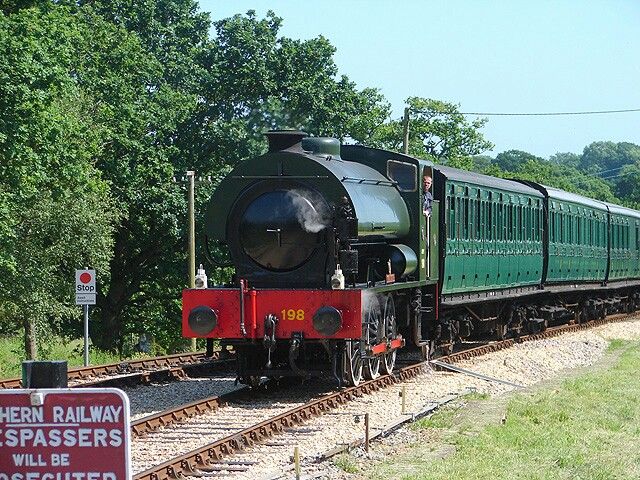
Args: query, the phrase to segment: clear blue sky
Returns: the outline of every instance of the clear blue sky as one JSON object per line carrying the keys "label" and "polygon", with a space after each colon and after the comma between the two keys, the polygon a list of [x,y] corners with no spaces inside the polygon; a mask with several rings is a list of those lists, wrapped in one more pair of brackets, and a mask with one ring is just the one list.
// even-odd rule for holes
{"label": "clear blue sky", "polygon": [[[528,112],[612,110],[640,108],[640,0],[508,1],[327,0],[318,2],[283,0],[200,0],[201,8],[215,20],[254,9],[261,18],[269,8],[284,20],[281,35],[304,40],[323,34],[338,49],[334,57],[341,74],[345,74],[359,86],[379,88],[392,105],[395,117],[401,116],[405,99],[412,95],[460,103],[462,112]],[[520,149],[545,157],[558,152],[580,152],[589,143],[600,140],[627,141],[640,144],[640,112],[620,114],[560,117],[491,117],[483,132],[495,145],[492,155],[508,149]]]}

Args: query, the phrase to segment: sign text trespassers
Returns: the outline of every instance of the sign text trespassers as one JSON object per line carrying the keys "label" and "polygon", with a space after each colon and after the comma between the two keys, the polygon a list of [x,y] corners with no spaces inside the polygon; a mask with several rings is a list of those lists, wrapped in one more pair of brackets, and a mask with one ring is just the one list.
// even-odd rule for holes
{"label": "sign text trespassers", "polygon": [[36,390],[0,390],[0,480],[130,480],[129,414],[128,397],[118,389],[40,389]]}

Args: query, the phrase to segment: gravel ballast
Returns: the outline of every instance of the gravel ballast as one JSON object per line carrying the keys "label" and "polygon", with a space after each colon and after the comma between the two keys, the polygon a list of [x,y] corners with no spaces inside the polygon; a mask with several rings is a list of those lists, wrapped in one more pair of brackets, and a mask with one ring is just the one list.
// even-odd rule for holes
{"label": "gravel ballast", "polygon": [[[448,395],[462,395],[471,391],[497,396],[513,390],[512,386],[447,371],[428,371],[414,379],[357,399],[329,413],[311,420],[301,427],[273,438],[265,444],[255,446],[246,452],[235,455],[229,460],[246,463],[247,471],[233,471],[233,478],[276,478],[284,472],[291,472],[293,448],[299,446],[304,475],[319,475],[322,479],[348,475],[334,466],[332,462],[313,463],[314,459],[337,446],[351,443],[364,437],[363,413],[369,413],[371,433],[384,429],[401,418],[407,418]],[[526,387],[546,379],[554,378],[564,370],[591,365],[602,357],[611,339],[618,338],[631,339],[640,338],[640,320],[637,316],[634,320],[609,324],[589,330],[572,333],[548,339],[518,344],[511,348],[457,363],[459,367]],[[227,406],[213,413],[196,417],[183,424],[132,442],[132,464],[134,473],[138,473],[178,454],[186,452],[309,401],[327,391],[326,384],[320,387],[309,385],[263,401],[253,400],[244,405]],[[200,396],[193,390],[189,399],[184,399],[179,392],[181,382],[177,382],[175,387],[160,388],[156,395],[160,396],[157,403],[146,403],[144,394],[132,410],[140,415],[167,408],[162,405],[186,403]],[[192,387],[208,392],[204,397],[234,388],[230,379],[215,379],[217,383],[193,382]],[[413,433],[405,429],[394,435],[395,441],[412,441]],[[401,393],[405,389],[405,415],[401,413],[402,406]]]}
{"label": "gravel ballast", "polygon": [[[320,416],[304,425],[308,430],[302,435],[292,432],[278,437],[273,442],[281,442],[282,446],[258,446],[244,455],[235,455],[234,459],[248,458],[261,461],[237,478],[279,478],[280,473],[291,468],[293,447],[298,445],[303,459],[303,471],[305,475],[320,475],[316,478],[335,478],[348,475],[330,462],[314,464],[312,460],[339,445],[349,443],[364,437],[363,422],[355,423],[355,414],[366,412],[370,414],[371,432],[385,428],[402,417],[400,393],[404,384],[407,393],[406,404],[407,416],[422,411],[436,400],[452,394],[463,395],[471,391],[497,396],[514,390],[514,387],[457,373],[431,371],[408,382],[385,389],[352,402],[347,406],[334,410],[335,414]],[[459,367],[527,387],[557,376],[566,370],[594,364],[603,356],[611,339],[640,339],[640,321],[637,317],[633,320],[605,325],[589,330],[572,333],[548,339],[522,343],[510,348],[458,363]],[[415,433],[404,428],[394,436],[394,441],[412,442],[417,438]],[[381,460],[375,453],[368,456],[372,461]]]}

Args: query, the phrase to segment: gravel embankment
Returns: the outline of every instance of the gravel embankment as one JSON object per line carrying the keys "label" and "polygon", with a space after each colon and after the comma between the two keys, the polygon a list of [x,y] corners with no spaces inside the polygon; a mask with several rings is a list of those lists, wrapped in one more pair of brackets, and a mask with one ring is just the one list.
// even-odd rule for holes
{"label": "gravel embankment", "polygon": [[228,393],[243,387],[243,385],[234,385],[236,377],[223,377],[219,378],[194,378],[163,384],[143,385],[125,389],[130,399],[130,419],[134,420],[198,400]]}
{"label": "gravel embankment", "polygon": [[[239,473],[238,478],[277,478],[278,474],[291,467],[294,446],[299,446],[303,462],[304,475],[318,475],[322,478],[334,478],[347,475],[329,462],[317,465],[311,464],[310,460],[339,445],[364,437],[364,422],[356,423],[354,419],[356,414],[366,412],[370,413],[371,431],[381,429],[401,418],[401,384],[354,401],[330,414],[317,418],[307,423],[303,433],[292,432],[275,438],[269,446],[258,446],[245,454],[235,456],[234,460],[258,461],[246,472]],[[635,339],[640,338],[640,318],[630,321],[609,324],[587,331],[573,333],[554,338],[520,344],[510,349],[496,352],[457,364],[462,368],[524,386],[528,386],[556,376],[563,370],[591,365],[600,360],[608,345],[608,340],[616,338]],[[405,384],[407,393],[406,412],[419,412],[435,400],[451,394],[462,394],[473,391],[494,396],[513,390],[510,386],[455,373],[431,371]],[[411,441],[416,436],[406,428],[394,437],[396,441]]]}
{"label": "gravel embankment", "polygon": [[[364,437],[364,423],[362,414],[369,413],[371,433],[382,429],[402,418],[400,393],[404,385],[406,392],[406,410],[408,414],[421,411],[436,400],[451,394],[455,395],[475,391],[495,396],[514,389],[514,387],[452,372],[429,371],[415,379],[358,399],[330,413],[312,420],[302,427],[274,438],[265,444],[255,446],[245,453],[236,455],[230,460],[245,462],[248,468],[246,472],[232,471],[233,477],[257,479],[274,477],[290,468],[294,447],[299,446],[306,475],[318,474],[325,478],[335,478],[336,473],[345,474],[329,462],[318,465],[311,465],[312,459],[339,445],[349,443]],[[594,329],[539,341],[519,344],[511,348],[459,363],[462,368],[524,386],[554,377],[564,370],[593,364],[603,355],[611,338],[640,338],[640,320],[614,323]],[[138,473],[182,453],[187,452],[307,402],[332,389],[330,384],[309,384],[302,388],[289,389],[281,394],[222,408],[216,412],[195,417],[184,423],[132,441],[132,472]],[[129,390],[132,415],[134,419],[199,399],[224,393],[236,388],[232,378],[194,379],[167,384],[139,387]],[[395,435],[396,440],[406,438],[409,442],[413,436],[409,430]]]}
{"label": "gravel embankment", "polygon": [[[210,412],[191,418],[186,422],[174,425],[144,437],[131,440],[132,473],[137,474],[178,455],[183,454],[225,437],[259,422],[301,405],[326,393],[332,387],[327,384],[315,384],[306,388],[286,389],[276,394],[270,394],[262,399],[258,398],[235,403],[224,407],[214,412]],[[174,405],[189,403],[184,397],[174,398]],[[179,389],[184,382],[176,382],[174,388]],[[223,392],[219,391],[199,398]],[[178,395],[183,395],[182,389]]]}

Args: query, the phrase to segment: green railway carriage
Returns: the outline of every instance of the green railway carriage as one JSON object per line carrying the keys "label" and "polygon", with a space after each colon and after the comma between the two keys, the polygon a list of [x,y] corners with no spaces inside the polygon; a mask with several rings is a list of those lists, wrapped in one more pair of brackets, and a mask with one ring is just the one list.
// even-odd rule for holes
{"label": "green railway carriage", "polygon": [[616,205],[607,203],[606,207],[609,213],[608,229],[610,261],[607,282],[640,278],[640,212]]}
{"label": "green railway carriage", "polygon": [[608,241],[607,226],[608,210],[604,203],[589,198],[550,187],[529,183],[545,195],[545,227],[544,238],[546,255],[544,284],[594,282],[601,283],[606,280],[608,255]]}
{"label": "green railway carriage", "polygon": [[546,279],[546,283],[569,282],[605,282],[607,264],[607,236],[606,232],[607,218],[607,209],[603,203],[581,196],[553,188],[545,187],[548,193],[548,265]]}
{"label": "green railway carriage", "polygon": [[441,267],[442,294],[446,296],[472,292],[481,292],[528,287],[535,288],[541,286],[543,271],[543,195],[535,189],[520,183],[459,170],[438,165],[433,167],[436,172],[435,185],[435,198],[441,202],[441,245],[443,245]]}

